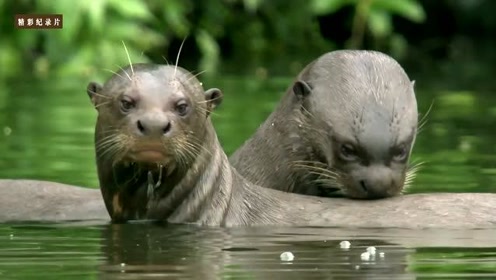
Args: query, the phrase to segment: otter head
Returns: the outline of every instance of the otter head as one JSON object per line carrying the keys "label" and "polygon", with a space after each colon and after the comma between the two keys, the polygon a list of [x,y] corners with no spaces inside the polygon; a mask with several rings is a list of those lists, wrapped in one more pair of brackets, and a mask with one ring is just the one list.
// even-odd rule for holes
{"label": "otter head", "polygon": [[206,122],[210,121],[209,113],[222,102],[222,92],[216,88],[204,91],[200,82],[189,72],[179,67],[160,65],[133,64],[113,75],[103,86],[94,82],[88,83],[87,92],[98,113],[95,135],[95,144],[100,185],[107,205],[111,205],[111,217],[121,214],[125,198],[121,193],[135,191],[139,186],[146,185],[147,173],[153,171],[155,175],[164,173],[163,184],[172,184],[184,174],[204,149],[203,145],[208,139]]}
{"label": "otter head", "polygon": [[[297,96],[306,98],[303,104],[310,113],[309,126],[320,128],[317,137],[310,140],[326,166],[327,172],[321,172],[323,186],[340,191],[344,196],[360,199],[371,199],[395,196],[401,193],[413,176],[409,172],[408,162],[414,143],[417,130],[417,105],[413,85],[400,65],[390,57],[378,52],[362,51],[335,51],[327,54],[317,60],[308,70],[307,74],[294,84],[294,91]],[[317,136],[315,131],[307,134]]]}

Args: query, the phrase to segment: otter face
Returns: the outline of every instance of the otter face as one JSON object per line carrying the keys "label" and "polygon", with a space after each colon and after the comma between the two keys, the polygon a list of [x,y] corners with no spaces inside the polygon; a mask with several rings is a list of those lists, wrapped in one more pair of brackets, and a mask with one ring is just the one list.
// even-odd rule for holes
{"label": "otter face", "polygon": [[145,164],[159,165],[173,169],[179,164],[186,164],[194,160],[196,156],[200,151],[205,133],[204,122],[209,115],[210,111],[222,101],[222,92],[216,88],[204,91],[199,81],[187,72],[170,66],[163,66],[152,68],[144,68],[135,66],[113,76],[103,87],[95,83],[89,83],[87,92],[99,113],[96,137],[97,154],[110,157],[117,161]]}
{"label": "otter face", "polygon": [[[309,116],[305,126],[310,128],[304,134],[317,156],[311,159],[316,168],[309,167],[308,173],[318,174],[319,185],[326,190],[335,191],[329,195],[343,195],[350,198],[363,199],[375,199],[399,195],[414,177],[417,166],[409,167],[408,163],[417,131],[417,106],[412,84],[395,63],[392,70],[382,71],[380,65],[363,69],[355,66],[364,66],[362,61],[351,67],[345,66],[334,68],[328,65],[320,66],[320,70],[311,81],[297,81],[293,87],[293,92],[299,100],[303,99],[302,105]],[[321,72],[325,76],[318,76]],[[364,64],[370,64],[369,60]]]}
{"label": "otter face", "polygon": [[337,180],[341,186],[340,189],[345,196],[358,199],[374,199],[395,196],[402,192],[406,177],[408,161],[415,134],[413,130],[409,138],[397,143],[389,143],[389,141],[384,141],[374,142],[372,136],[366,135],[364,139],[368,139],[371,141],[356,141],[356,139],[344,137],[338,134],[334,134],[332,138],[332,147],[333,152],[332,156],[333,168],[338,175]]}

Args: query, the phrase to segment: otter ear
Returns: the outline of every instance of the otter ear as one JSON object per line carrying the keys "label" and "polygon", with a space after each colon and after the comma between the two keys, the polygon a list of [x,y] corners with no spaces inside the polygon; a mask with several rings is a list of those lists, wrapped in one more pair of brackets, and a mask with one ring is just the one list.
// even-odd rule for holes
{"label": "otter ear", "polygon": [[90,82],[87,86],[87,93],[92,103],[95,107],[97,106],[99,102],[98,95],[101,93],[102,87],[101,85],[95,82]]}
{"label": "otter ear", "polygon": [[304,81],[298,80],[293,85],[293,92],[298,99],[301,100],[305,99],[310,93],[311,93],[312,89],[310,85]]}
{"label": "otter ear", "polygon": [[212,88],[205,91],[205,97],[207,104],[207,115],[223,102],[223,94],[221,90],[216,88]]}

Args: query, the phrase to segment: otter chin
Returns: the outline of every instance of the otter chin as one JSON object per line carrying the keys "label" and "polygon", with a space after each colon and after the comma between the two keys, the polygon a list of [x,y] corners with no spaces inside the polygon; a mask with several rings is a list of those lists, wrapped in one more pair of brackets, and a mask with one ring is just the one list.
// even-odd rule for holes
{"label": "otter chin", "polygon": [[162,145],[156,145],[156,147],[151,146],[141,146],[135,147],[131,150],[127,156],[131,161],[137,162],[150,163],[150,162],[160,164],[166,164],[168,157],[166,152]]}

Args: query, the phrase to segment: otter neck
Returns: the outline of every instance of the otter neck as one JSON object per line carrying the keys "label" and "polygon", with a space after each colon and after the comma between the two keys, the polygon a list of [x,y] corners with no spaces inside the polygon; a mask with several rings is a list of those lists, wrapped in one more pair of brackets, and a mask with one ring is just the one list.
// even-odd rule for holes
{"label": "otter neck", "polygon": [[[244,145],[233,154],[231,158],[232,163],[239,173],[251,182],[257,185],[289,192],[310,194],[313,192],[317,193],[317,187],[313,184],[309,184],[311,175],[302,168],[298,166],[298,161],[315,161],[316,156],[310,139],[307,139],[306,135],[314,135],[307,132],[309,117],[298,102],[294,100],[294,94],[289,90],[279,105],[256,132],[254,136],[244,143]],[[248,153],[258,155],[249,157]]]}
{"label": "otter neck", "polygon": [[214,129],[211,124],[206,124],[207,131],[205,139],[203,143],[203,147],[193,163],[173,188],[168,191],[160,188],[154,200],[149,202],[150,206],[147,213],[146,218],[155,220],[165,220],[176,223],[196,223],[204,225],[220,225],[224,223],[228,210],[228,206],[232,196],[232,171],[227,158],[221,147]]}

